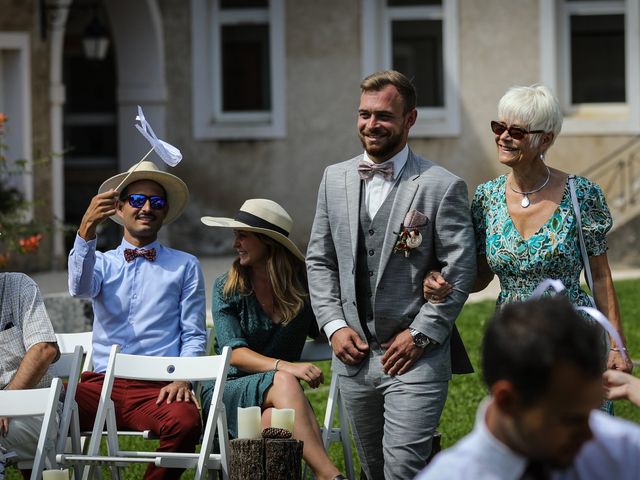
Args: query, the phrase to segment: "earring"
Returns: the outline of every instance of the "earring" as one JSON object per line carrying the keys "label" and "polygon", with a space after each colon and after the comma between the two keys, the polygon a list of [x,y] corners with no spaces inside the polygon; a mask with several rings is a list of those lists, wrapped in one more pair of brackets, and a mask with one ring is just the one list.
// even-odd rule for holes
{"label": "earring", "polygon": [[544,152],[543,154],[542,152],[539,156],[540,160],[543,162],[544,162],[545,158]]}

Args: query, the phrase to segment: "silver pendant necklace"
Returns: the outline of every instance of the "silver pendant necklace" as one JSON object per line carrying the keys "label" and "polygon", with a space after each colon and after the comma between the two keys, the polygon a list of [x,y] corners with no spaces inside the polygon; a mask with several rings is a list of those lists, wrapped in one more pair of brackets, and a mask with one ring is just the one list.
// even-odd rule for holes
{"label": "silver pendant necklace", "polygon": [[533,190],[529,191],[519,191],[514,188],[513,187],[510,181],[508,183],[511,190],[515,193],[519,194],[523,196],[521,203],[522,208],[528,208],[531,203],[529,199],[529,195],[540,191],[548,185],[550,178],[550,172],[549,167],[545,165],[547,169],[547,177],[543,184],[539,187]]}

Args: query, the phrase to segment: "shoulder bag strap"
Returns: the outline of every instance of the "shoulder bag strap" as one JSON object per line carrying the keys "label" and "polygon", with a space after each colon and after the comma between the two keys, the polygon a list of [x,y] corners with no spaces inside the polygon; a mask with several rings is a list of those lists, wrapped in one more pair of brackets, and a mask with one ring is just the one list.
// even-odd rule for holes
{"label": "shoulder bag strap", "polygon": [[[590,265],[583,234],[581,217],[579,204],[577,199],[575,183],[575,175],[569,175],[569,184],[572,204],[575,215],[578,235],[579,245],[584,266],[585,276],[588,287],[593,295],[594,292],[593,287],[593,283]],[[595,303],[592,298],[592,303]]]}

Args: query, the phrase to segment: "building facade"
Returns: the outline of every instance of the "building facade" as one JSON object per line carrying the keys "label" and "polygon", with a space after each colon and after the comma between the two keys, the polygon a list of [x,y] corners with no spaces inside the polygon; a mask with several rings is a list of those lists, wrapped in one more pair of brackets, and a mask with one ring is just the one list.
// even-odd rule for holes
{"label": "building facade", "polygon": [[[586,173],[603,186],[620,225],[635,217],[635,192],[640,186],[634,171],[640,122],[640,0],[54,0],[0,0],[0,110],[10,118],[9,156],[32,160],[51,153],[50,162],[34,165],[34,174],[23,179],[21,186],[27,198],[34,198],[34,215],[76,224],[103,179],[132,165],[145,154],[149,146],[133,126],[139,104],[159,137],[181,149],[184,159],[173,171],[190,187],[191,199],[183,217],[165,230],[165,242],[202,256],[230,252],[231,236],[203,226],[198,219],[204,215],[233,216],[246,198],[264,197],[280,202],[294,217],[293,238],[303,247],[307,242],[315,209],[317,188],[325,166],[360,154],[356,125],[360,78],[380,69],[396,68],[414,79],[419,95],[418,123],[413,127],[409,145],[419,154],[437,162],[466,180],[471,194],[476,185],[503,172],[497,161],[489,122],[496,117],[496,103],[509,86],[545,83],[557,93],[565,113],[563,131],[546,158],[549,164],[570,172]],[[47,235],[35,262],[39,268],[63,265],[71,235]],[[97,20],[110,42],[105,59],[86,60],[82,45]],[[117,241],[118,231],[111,225],[100,234],[105,249]]]}

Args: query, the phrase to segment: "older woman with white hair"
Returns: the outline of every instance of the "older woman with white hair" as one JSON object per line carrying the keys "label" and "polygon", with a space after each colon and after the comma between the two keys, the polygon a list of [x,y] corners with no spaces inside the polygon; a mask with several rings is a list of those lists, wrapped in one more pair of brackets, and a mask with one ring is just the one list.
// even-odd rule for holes
{"label": "older woman with white hair", "polygon": [[[498,103],[498,120],[491,122],[499,162],[511,171],[477,187],[472,203],[472,210],[478,256],[478,275],[474,291],[483,290],[496,274],[500,278],[501,291],[497,300],[498,308],[502,303],[527,300],[540,282],[547,278],[561,279],[566,287],[568,299],[576,306],[591,306],[590,299],[580,285],[580,276],[584,263],[579,240],[581,235],[593,279],[593,293],[597,308],[606,315],[623,338],[618,304],[607,258],[606,235],[613,223],[603,193],[598,185],[581,176],[573,176],[547,165],[545,157],[561,130],[562,114],[558,101],[546,86],[511,87]],[[430,272],[424,283],[425,298],[432,302],[442,301],[453,287],[437,272]],[[632,368],[630,359],[612,339],[607,357],[608,367],[630,372]],[[579,219],[572,201],[572,185],[579,208]]]}

